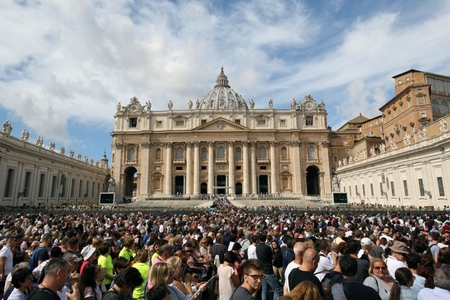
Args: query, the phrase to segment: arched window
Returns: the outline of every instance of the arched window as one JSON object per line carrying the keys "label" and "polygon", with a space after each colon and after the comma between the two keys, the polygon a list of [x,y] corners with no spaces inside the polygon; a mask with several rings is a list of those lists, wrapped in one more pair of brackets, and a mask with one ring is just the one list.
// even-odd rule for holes
{"label": "arched window", "polygon": [[202,148],[201,153],[201,159],[203,160],[207,160],[207,150],[206,148]]}
{"label": "arched window", "polygon": [[136,157],[135,153],[135,149],[134,148],[130,148],[128,151],[128,161],[135,161]]}
{"label": "arched window", "polygon": [[265,147],[260,147],[259,150],[259,158],[261,159],[265,159],[266,157],[266,151]]}
{"label": "arched window", "polygon": [[312,146],[308,148],[308,159],[315,159],[315,151],[314,146],[313,148]]}
{"label": "arched window", "polygon": [[446,100],[442,100],[441,103],[441,110],[442,114],[447,115],[449,112],[449,108],[448,101]]}
{"label": "arched window", "polygon": [[286,147],[282,147],[281,150],[281,158],[285,160],[288,158],[287,155],[287,149]]}
{"label": "arched window", "polygon": [[440,113],[439,100],[437,99],[432,99],[432,109],[433,113]]}
{"label": "arched window", "polygon": [[161,160],[161,149],[159,148],[157,148],[155,154],[155,160]]}
{"label": "arched window", "polygon": [[176,153],[176,159],[178,160],[182,160],[184,155],[184,151],[182,147],[178,147]]}
{"label": "arched window", "polygon": [[235,153],[235,158],[236,160],[240,160],[242,159],[241,152],[241,148],[236,148]]}
{"label": "arched window", "polygon": [[225,151],[224,147],[220,146],[219,148],[218,146],[217,158],[220,159],[224,159],[225,157]]}

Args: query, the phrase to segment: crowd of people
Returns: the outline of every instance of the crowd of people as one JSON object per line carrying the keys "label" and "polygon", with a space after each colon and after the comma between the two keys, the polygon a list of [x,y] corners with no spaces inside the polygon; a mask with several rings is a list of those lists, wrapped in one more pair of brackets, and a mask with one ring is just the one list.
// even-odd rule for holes
{"label": "crowd of people", "polygon": [[83,300],[230,299],[314,299],[396,299],[448,299],[450,292],[450,222],[447,212],[424,211],[417,213],[405,210],[378,212],[344,212],[329,208],[317,213],[295,213],[291,210],[276,209],[258,210],[236,207],[227,198],[215,197],[213,205],[215,209],[180,213],[174,212],[129,212],[77,210],[70,213],[59,213],[51,211],[13,214],[3,210],[0,216],[0,292],[4,300],[60,300]]}

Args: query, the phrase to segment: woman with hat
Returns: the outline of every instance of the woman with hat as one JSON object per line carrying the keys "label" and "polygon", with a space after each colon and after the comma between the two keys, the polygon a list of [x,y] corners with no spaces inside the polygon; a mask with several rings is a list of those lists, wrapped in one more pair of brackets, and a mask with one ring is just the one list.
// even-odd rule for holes
{"label": "woman with hat", "polygon": [[406,260],[406,255],[410,253],[408,246],[404,243],[399,241],[394,241],[393,245],[391,247],[390,245],[391,254],[386,260],[387,267],[389,272],[389,274],[393,279],[395,276],[395,271],[400,268],[407,268],[407,266],[405,262]]}
{"label": "woman with hat", "polygon": [[97,260],[97,253],[96,248],[91,245],[87,245],[82,249],[81,254],[82,255],[84,260],[80,268],[80,276],[81,276],[84,269],[87,264],[92,263]]}

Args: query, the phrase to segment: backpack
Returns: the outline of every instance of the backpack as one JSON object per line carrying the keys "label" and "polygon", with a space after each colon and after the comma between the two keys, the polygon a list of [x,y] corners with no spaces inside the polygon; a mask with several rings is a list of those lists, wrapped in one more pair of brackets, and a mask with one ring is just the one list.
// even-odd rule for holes
{"label": "backpack", "polygon": [[331,272],[326,274],[321,283],[322,283],[323,286],[330,286],[330,292],[327,299],[330,300],[346,300],[343,283],[344,279],[342,274],[338,272],[332,271]]}

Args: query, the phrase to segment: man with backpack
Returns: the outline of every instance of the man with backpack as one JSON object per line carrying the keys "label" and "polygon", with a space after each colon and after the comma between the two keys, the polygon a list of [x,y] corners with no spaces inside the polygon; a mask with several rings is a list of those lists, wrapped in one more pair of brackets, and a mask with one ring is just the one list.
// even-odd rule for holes
{"label": "man with backpack", "polygon": [[30,258],[29,267],[30,270],[32,271],[43,262],[49,259],[49,254],[48,252],[52,244],[52,236],[49,234],[44,234],[41,238],[41,240],[38,248],[34,250]]}
{"label": "man with backpack", "polygon": [[430,254],[434,260],[436,262],[437,262],[438,254],[440,250],[440,248],[438,244],[440,236],[440,233],[436,231],[429,233],[430,241],[430,242],[427,249],[428,254]]}

